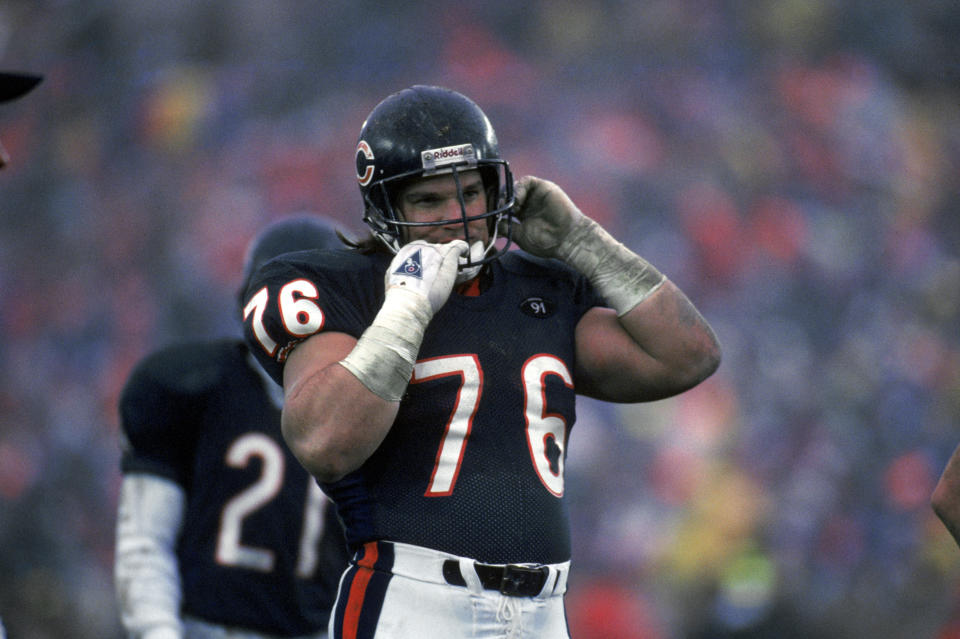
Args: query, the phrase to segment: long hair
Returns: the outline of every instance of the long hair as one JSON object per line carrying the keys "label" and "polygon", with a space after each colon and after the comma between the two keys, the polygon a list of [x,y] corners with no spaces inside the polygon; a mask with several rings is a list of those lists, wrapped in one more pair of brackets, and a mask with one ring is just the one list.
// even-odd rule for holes
{"label": "long hair", "polygon": [[358,239],[349,238],[338,230],[337,233],[342,243],[349,248],[357,250],[363,254],[370,254],[381,253],[390,255],[392,252],[386,245],[371,232],[369,232],[364,236]]}

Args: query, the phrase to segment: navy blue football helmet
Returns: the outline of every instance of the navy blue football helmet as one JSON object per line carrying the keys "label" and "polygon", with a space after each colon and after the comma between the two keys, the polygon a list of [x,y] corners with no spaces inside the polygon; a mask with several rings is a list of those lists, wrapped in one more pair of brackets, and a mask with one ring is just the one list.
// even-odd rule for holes
{"label": "navy blue football helmet", "polygon": [[338,227],[332,220],[319,214],[303,213],[281,218],[269,224],[258,233],[248,245],[244,260],[242,283],[239,294],[242,298],[252,276],[261,266],[271,259],[285,253],[311,249],[329,249],[340,248],[344,246],[338,234]]}
{"label": "navy blue football helmet", "polygon": [[[508,163],[501,158],[495,132],[484,112],[471,100],[458,92],[441,87],[417,85],[388,96],[376,106],[362,125],[356,152],[357,177],[365,207],[364,220],[374,235],[395,253],[406,241],[405,228],[413,226],[446,226],[453,222],[462,222],[466,243],[473,244],[466,223],[480,219],[488,219],[490,238],[479,261],[461,260],[461,270],[494,260],[507,251],[510,243],[510,211],[514,204],[513,178]],[[403,219],[395,200],[401,188],[413,179],[451,173],[457,181],[461,212],[461,218],[432,222],[408,222]],[[458,173],[479,169],[487,196],[487,213],[467,217]],[[506,243],[497,249],[499,233],[503,233]]]}

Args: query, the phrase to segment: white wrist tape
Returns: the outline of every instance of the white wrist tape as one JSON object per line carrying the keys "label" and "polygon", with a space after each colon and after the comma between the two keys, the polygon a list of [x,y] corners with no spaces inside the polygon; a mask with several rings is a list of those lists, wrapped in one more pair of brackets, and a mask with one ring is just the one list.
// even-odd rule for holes
{"label": "white wrist tape", "polygon": [[349,355],[339,362],[373,393],[388,401],[400,401],[410,379],[423,338],[424,332],[433,315],[429,302],[425,297],[411,290],[396,286],[387,289],[383,305],[371,325],[366,329]]}
{"label": "white wrist tape", "polygon": [[183,634],[179,629],[163,626],[152,628],[143,633],[140,639],[182,639]]}
{"label": "white wrist tape", "polygon": [[654,266],[616,240],[594,220],[584,216],[577,220],[557,250],[558,257],[585,275],[610,306],[622,317],[656,291],[666,279]]}
{"label": "white wrist tape", "polygon": [[182,636],[180,609],[182,595],[178,560],[175,551],[185,512],[186,497],[182,488],[172,481],[148,474],[130,473],[123,476],[119,498],[114,575],[122,623],[130,637],[155,637],[178,638]]}

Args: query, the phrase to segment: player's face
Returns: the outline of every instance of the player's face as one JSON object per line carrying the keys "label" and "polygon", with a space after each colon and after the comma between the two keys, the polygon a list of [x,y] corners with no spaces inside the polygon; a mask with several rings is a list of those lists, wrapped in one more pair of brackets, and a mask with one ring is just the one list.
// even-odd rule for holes
{"label": "player's face", "polygon": [[[443,243],[456,239],[464,239],[461,207],[456,182],[452,175],[441,175],[421,179],[402,189],[399,195],[398,204],[405,220],[409,222],[431,222],[450,221],[443,225],[407,228],[407,241],[421,239],[434,243]],[[467,217],[482,215],[487,212],[487,200],[480,173],[474,170],[458,174],[462,190]],[[471,242],[480,240],[486,243],[489,238],[487,220],[481,219],[467,223]]]}

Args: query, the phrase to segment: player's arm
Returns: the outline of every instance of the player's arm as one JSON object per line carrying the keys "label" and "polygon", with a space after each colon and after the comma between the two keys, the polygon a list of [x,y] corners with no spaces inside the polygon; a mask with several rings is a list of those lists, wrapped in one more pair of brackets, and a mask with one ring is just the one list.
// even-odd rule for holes
{"label": "player's arm", "polygon": [[670,396],[691,388],[713,373],[720,363],[720,347],[713,330],[682,291],[645,260],[617,241],[596,222],[583,214],[556,184],[533,177],[525,177],[516,184],[518,228],[514,228],[514,237],[520,246],[535,255],[557,258],[583,273],[611,308],[593,308],[582,317],[576,332],[577,354],[577,392],[611,401],[632,402],[652,400]]}
{"label": "player's arm", "polygon": [[340,364],[356,347],[357,339],[340,332],[324,332],[313,336],[297,346],[288,357],[284,370],[284,405],[282,415],[282,431],[285,440],[302,465],[314,476],[324,482],[334,481],[359,466],[379,446],[394,421],[399,403],[381,397],[362,384],[358,378]]}
{"label": "player's arm", "polygon": [[[341,332],[320,333],[299,344],[288,356],[283,375],[285,395],[282,423],[283,437],[303,466],[322,482],[334,481],[359,467],[378,447],[389,431],[410,378],[427,324],[449,296],[456,277],[458,256],[468,249],[466,243],[460,240],[442,245],[414,242],[402,247],[387,269],[385,299],[375,319],[358,340]],[[401,265],[415,254],[420,261],[420,269],[414,277],[404,274]]]}
{"label": "player's arm", "polygon": [[932,493],[931,502],[932,507],[938,518],[942,521],[957,543],[960,544],[960,446],[958,446],[951,456]]}
{"label": "player's arm", "polygon": [[588,311],[577,325],[577,388],[580,393],[609,401],[631,402],[650,401],[671,396],[695,386],[714,372],[719,363],[719,348],[712,330],[681,290],[667,279],[661,288],[620,318],[611,308],[596,307]]}
{"label": "player's arm", "polygon": [[184,635],[180,617],[181,589],[175,546],[181,529],[185,507],[185,493],[178,484],[158,476],[142,473],[128,473],[123,476],[119,497],[114,576],[122,623],[130,639],[179,639]]}

